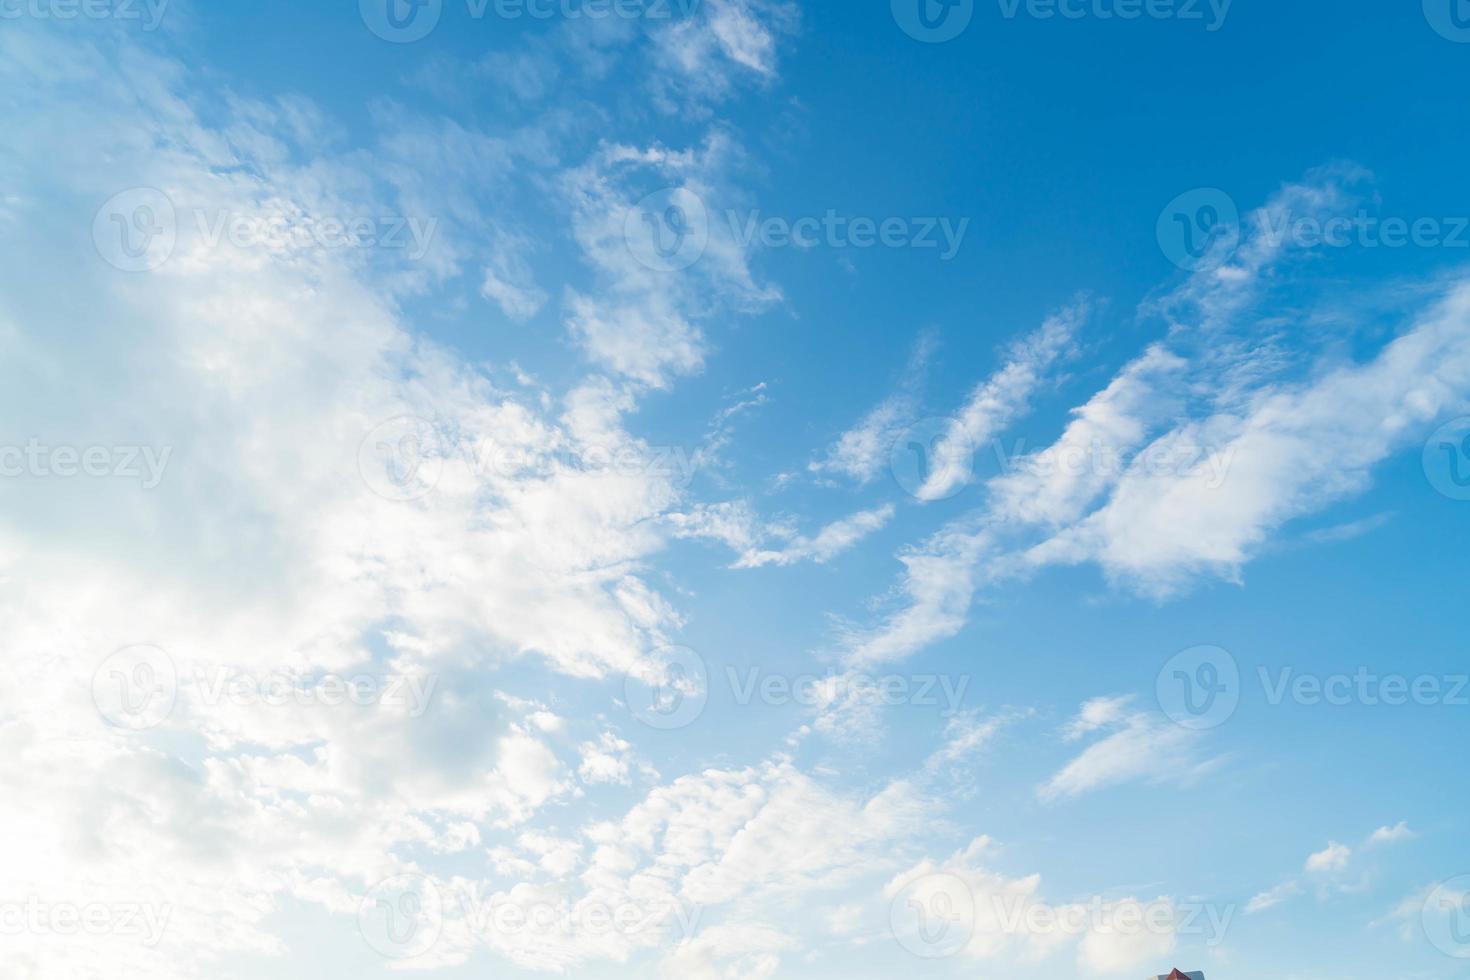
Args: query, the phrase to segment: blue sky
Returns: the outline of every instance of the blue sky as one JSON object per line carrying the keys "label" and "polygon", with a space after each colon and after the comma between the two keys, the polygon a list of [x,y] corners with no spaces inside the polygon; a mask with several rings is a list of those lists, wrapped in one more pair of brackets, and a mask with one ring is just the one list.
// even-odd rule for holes
{"label": "blue sky", "polygon": [[1332,7],[1192,0],[798,2],[794,0],[362,0],[358,3],[0,0],[0,241],[0,623],[9,642],[0,687],[0,959],[24,978],[619,977],[1150,977],[1176,967],[1222,977],[1454,979],[1470,969],[1470,870],[1460,758],[1470,699],[1463,621],[1470,501],[1470,195],[1462,173],[1470,14],[1458,0]]}

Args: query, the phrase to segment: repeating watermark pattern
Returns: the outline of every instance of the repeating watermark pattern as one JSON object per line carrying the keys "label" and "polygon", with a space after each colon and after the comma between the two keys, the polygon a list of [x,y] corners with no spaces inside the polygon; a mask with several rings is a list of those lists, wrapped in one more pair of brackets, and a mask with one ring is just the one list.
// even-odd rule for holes
{"label": "repeating watermark pattern", "polygon": [[161,267],[172,255],[177,243],[177,217],[172,200],[158,188],[139,187],[122,191],[108,199],[97,211],[93,225],[93,241],[99,255],[108,263],[125,272],[147,272]]}
{"label": "repeating watermark pattern", "polygon": [[[1000,475],[1022,474],[1040,480],[1096,474],[1116,480],[1128,472],[1149,477],[1194,477],[1206,490],[1220,490],[1225,484],[1238,452],[1234,446],[1212,447],[1161,440],[1141,448],[1120,449],[1097,438],[1084,445],[1054,444],[1035,452],[1028,452],[1026,438],[1007,440],[995,438],[986,447]],[[972,444],[954,419],[929,417],[902,432],[890,449],[890,472],[903,490],[920,499],[931,500],[949,498],[961,492],[978,469],[980,448]]]}
{"label": "repeating watermark pattern", "polygon": [[1355,671],[1326,674],[1300,673],[1288,666],[1272,670],[1260,666],[1258,676],[1268,704],[1278,706],[1287,700],[1302,706],[1435,706],[1470,707],[1470,675],[1436,674],[1409,675],[1398,673],[1381,674],[1367,667],[1359,667]]}
{"label": "repeating watermark pattern", "polygon": [[944,43],[961,35],[968,27],[974,15],[975,0],[891,0],[891,11],[896,23],[911,37],[925,43]]}
{"label": "repeating watermark pattern", "polygon": [[370,490],[388,500],[405,502],[422,498],[433,491],[442,476],[445,458],[438,432],[433,424],[422,418],[411,416],[399,416],[379,424],[365,436],[359,447],[358,458],[359,473]]}
{"label": "repeating watermark pattern", "polygon": [[173,450],[172,446],[118,445],[48,445],[33,437],[23,445],[0,445],[0,478],[72,479],[79,478],[136,480],[144,490],[153,490],[161,484]]}
{"label": "repeating watermark pattern", "polygon": [[0,0],[0,20],[28,19],[54,21],[91,20],[114,20],[128,22],[141,22],[142,30],[152,32],[161,26],[170,0]]}
{"label": "repeating watermark pattern", "polygon": [[746,707],[756,702],[770,706],[798,705],[816,708],[838,703],[848,706],[893,706],[937,707],[946,718],[957,713],[971,681],[969,675],[925,674],[904,674],[874,675],[859,673],[800,674],[795,676],[765,671],[759,667],[750,667],[743,671],[727,666],[725,675],[736,704]]}
{"label": "repeating watermark pattern", "polygon": [[94,704],[103,718],[114,727],[134,731],[142,731],[157,726],[172,713],[178,695],[178,672],[173,661],[166,652],[155,646],[143,644],[126,647],[108,656],[94,672],[91,687]]}
{"label": "repeating watermark pattern", "polygon": [[697,454],[679,446],[652,446],[631,442],[612,447],[595,444],[557,447],[549,450],[519,445],[497,445],[486,440],[478,443],[417,416],[399,416],[375,426],[359,444],[358,466],[361,477],[372,492],[390,501],[405,502],[420,499],[435,491],[449,464],[463,466],[476,481],[545,475],[559,469],[595,476],[622,477],[655,476],[681,488],[689,486],[695,473]]}
{"label": "repeating watermark pattern", "polygon": [[[643,20],[664,22],[691,17],[701,0],[463,0],[466,16],[475,22],[491,18],[506,21],[535,20]],[[424,39],[438,27],[444,12],[446,0],[359,0],[359,11],[364,24],[375,36],[393,43],[411,43]]]}
{"label": "repeating watermark pattern", "polygon": [[1425,444],[1422,458],[1424,471],[1429,482],[1437,492],[1450,499],[1470,502],[1470,417],[1462,417],[1449,421],[1434,432]]}
{"label": "repeating watermark pattern", "polygon": [[154,948],[161,941],[174,908],[172,904],[121,902],[49,902],[35,896],[22,901],[0,901],[0,936],[36,935],[69,937],[79,935],[120,937],[140,940],[145,947]]}
{"label": "repeating watermark pattern", "polygon": [[1430,26],[1444,38],[1457,43],[1470,43],[1470,0],[1422,0],[1424,15]]}
{"label": "repeating watermark pattern", "polygon": [[703,200],[686,186],[659,190],[643,198],[625,212],[623,232],[628,250],[639,263],[655,271],[672,272],[689,268],[703,256],[709,245],[714,220],[723,221],[729,238],[743,248],[824,248],[837,249],[905,248],[936,251],[940,261],[950,261],[958,255],[970,223],[970,218],[889,216],[880,218],[842,214],[830,208],[821,215],[796,217],[766,215],[760,209],[746,210],[728,209],[714,218]]}
{"label": "repeating watermark pattern", "polygon": [[1429,942],[1445,955],[1459,959],[1470,959],[1470,874],[1463,874],[1445,881],[1431,889],[1422,906],[1421,919],[1423,930]]}
{"label": "repeating watermark pattern", "polygon": [[[1251,216],[1256,239],[1273,248],[1330,249],[1470,249],[1470,216],[1380,216],[1361,209],[1350,215],[1295,214],[1285,209],[1261,209]],[[1162,210],[1155,231],[1164,256],[1183,269],[1195,270],[1208,261],[1227,261],[1242,241],[1240,212],[1230,195],[1216,188],[1199,188],[1179,195]]]}
{"label": "repeating watermark pattern", "polygon": [[[1224,26],[1234,0],[996,0],[1001,19],[1012,21],[1023,17],[1036,20],[1089,20],[1104,21],[1167,20],[1202,24],[1208,32],[1218,31]],[[916,40],[926,43],[943,43],[959,37],[971,25],[975,12],[975,0],[891,0],[891,11],[895,21],[904,32]]]}
{"label": "repeating watermark pattern", "polygon": [[379,707],[400,710],[409,718],[420,719],[429,709],[440,678],[435,674],[357,673],[351,676],[329,673],[306,678],[283,671],[260,672],[228,666],[199,667],[192,671],[192,693],[203,707],[214,708],[226,704],[242,707],[293,708]]}
{"label": "repeating watermark pattern", "polygon": [[153,645],[134,645],[112,653],[94,672],[92,683],[93,702],[104,719],[116,727],[137,731],[156,727],[173,714],[182,693],[188,702],[209,710],[225,705],[248,708],[299,708],[378,707],[397,710],[416,720],[429,711],[439,680],[438,675],[359,672],[350,676],[329,672],[304,676],[283,670],[257,671],[222,665],[197,667],[183,675],[167,652]]}
{"label": "repeating watermark pattern", "polygon": [[[975,469],[976,448],[952,418],[928,418],[919,421],[901,433],[890,448],[889,469],[896,483],[911,496],[923,499],[943,499],[957,495],[968,483]],[[933,487],[943,488],[934,492]]]}
{"label": "repeating watermark pattern", "polygon": [[[1405,707],[1470,707],[1470,674],[1380,672],[1366,666],[1326,674],[1302,671],[1290,666],[1257,666],[1255,675],[1263,702],[1273,708],[1288,702],[1305,707]],[[1226,650],[1216,646],[1197,646],[1174,655],[1159,672],[1156,679],[1157,702],[1168,717],[1183,727],[1200,730],[1218,727],[1233,717],[1244,696],[1243,678],[1237,660]]]}
{"label": "repeating watermark pattern", "polygon": [[959,954],[969,943],[976,927],[976,909],[975,896],[966,881],[950,873],[934,873],[920,876],[909,882],[901,889],[890,904],[890,930],[899,943],[913,955],[926,959],[943,959]]}
{"label": "repeating watermark pattern", "polygon": [[[859,672],[785,673],[754,666],[740,668],[729,666],[713,677],[726,683],[731,702],[742,708],[757,704],[770,707],[799,706],[816,710],[840,704],[843,708],[907,706],[938,709],[943,718],[958,714],[972,678],[967,675],[931,674],[870,674]],[[672,731],[693,724],[702,714],[709,700],[712,676],[704,659],[688,647],[672,647],[656,652],[653,665],[629,673],[625,678],[625,703],[633,715],[652,728]]]}
{"label": "repeating watermark pattern", "polygon": [[1156,225],[1156,238],[1164,255],[1175,265],[1188,270],[1195,270],[1214,254],[1228,255],[1234,252],[1240,242],[1240,219],[1238,207],[1228,193],[1216,188],[1198,188],[1181,194],[1168,203],[1162,211]]}
{"label": "repeating watermark pattern", "polygon": [[1164,713],[1177,724],[1193,730],[1206,730],[1224,724],[1236,712],[1241,696],[1241,682],[1238,664],[1229,652],[1218,646],[1202,645],[1183,650],[1170,659],[1159,672],[1156,682],[1157,700]]}
{"label": "repeating watermark pattern", "polygon": [[204,248],[217,249],[225,243],[242,250],[257,249],[278,253],[315,250],[372,249],[402,252],[411,262],[423,259],[432,245],[439,227],[439,219],[379,213],[355,215],[312,215],[302,211],[247,212],[228,209],[192,208],[182,214],[168,195],[156,188],[144,187],[122,191],[105,202],[94,217],[93,236],[98,253],[111,265],[128,272],[146,272],[159,268],[172,257],[179,239],[182,224]]}
{"label": "repeating watermark pattern", "polygon": [[359,904],[358,923],[360,933],[369,946],[384,957],[396,960],[411,959],[429,952],[439,940],[444,925],[444,905],[439,890],[428,877],[417,874],[403,874],[380,881],[368,891]]}
{"label": "repeating watermark pattern", "polygon": [[756,245],[766,248],[799,248],[866,249],[875,248],[937,250],[939,261],[950,261],[958,255],[970,223],[970,218],[889,216],[881,219],[869,217],[843,215],[829,208],[822,216],[807,216],[794,219],[776,216],[764,216],[760,210],[745,211],[727,210],[724,215],[735,241],[746,248]]}
{"label": "repeating watermark pattern", "polygon": [[460,920],[475,940],[494,947],[504,940],[547,939],[580,935],[594,937],[612,936],[647,937],[657,940],[690,938],[697,929],[701,908],[669,900],[607,902],[592,897],[580,900],[515,897],[508,895],[482,896],[467,888],[440,886],[424,874],[409,873],[390,877],[372,887],[359,904],[358,930],[369,946],[388,959],[407,960],[425,955],[440,941],[448,918]]}
{"label": "repeating watermark pattern", "polygon": [[1224,26],[1234,0],[997,0],[1004,18],[1010,21],[1022,16],[1034,19],[1096,20],[1101,21],[1167,20],[1202,24],[1207,32],[1216,32]]}
{"label": "repeating watermark pattern", "polygon": [[653,663],[636,672],[627,673],[624,683],[624,702],[630,712],[641,722],[651,728],[666,731],[684,728],[696,721],[704,711],[709,697],[709,672],[703,657],[691,648],[674,646],[656,651],[651,658]]}
{"label": "repeating watermark pattern", "polygon": [[710,220],[708,209],[702,199],[686,187],[674,187],[659,190],[647,195],[625,213],[623,233],[626,245],[635,260],[649,269],[661,272],[674,272],[689,268],[702,257],[709,244]]}
{"label": "repeating watermark pattern", "polygon": [[1116,901],[1093,895],[1087,902],[1053,905],[1037,901],[1026,895],[990,894],[980,906],[991,914],[989,920],[1006,933],[1078,935],[1091,934],[1118,936],[1156,935],[1198,939],[1211,949],[1223,942],[1237,912],[1236,905],[1165,900],[1142,901],[1134,900]]}
{"label": "repeating watermark pattern", "polygon": [[1083,936],[1087,934],[1124,937],[1149,935],[1198,939],[1211,948],[1222,944],[1238,910],[1235,905],[1195,902],[1112,900],[1097,895],[1086,901],[1056,905],[1042,902],[1027,894],[988,891],[977,894],[962,877],[945,871],[918,876],[901,889],[890,904],[890,927],[894,938],[909,952],[924,959],[944,959],[961,953],[976,935]]}
{"label": "repeating watermark pattern", "polygon": [[481,941],[493,946],[497,939],[520,937],[543,938],[579,936],[595,937],[612,936],[646,937],[657,940],[690,938],[696,930],[702,909],[673,901],[622,901],[614,903],[590,898],[574,902],[569,899],[541,900],[514,898],[504,895],[480,899],[465,891],[459,891],[457,898],[458,907],[472,935]]}

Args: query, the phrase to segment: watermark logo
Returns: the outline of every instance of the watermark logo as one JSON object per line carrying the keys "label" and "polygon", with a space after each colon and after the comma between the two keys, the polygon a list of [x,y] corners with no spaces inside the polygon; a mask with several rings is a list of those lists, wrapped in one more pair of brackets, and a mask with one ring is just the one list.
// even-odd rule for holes
{"label": "watermark logo", "polygon": [[369,432],[360,445],[358,455],[359,471],[364,481],[373,492],[386,499],[397,502],[405,502],[421,498],[432,492],[442,475],[444,460],[435,428],[429,421],[415,416],[400,416],[382,423]]}
{"label": "watermark logo", "polygon": [[1422,906],[1421,919],[1425,935],[1436,948],[1448,956],[1460,959],[1470,959],[1470,873],[1442,882],[1430,891]]}
{"label": "watermark logo", "polygon": [[1193,647],[1177,654],[1164,665],[1156,679],[1157,700],[1164,713],[1177,724],[1193,730],[1205,730],[1220,726],[1232,717],[1241,701],[1241,682],[1238,664],[1233,656],[1223,648],[1208,645]]}
{"label": "watermark logo", "polygon": [[1470,417],[1462,417],[1453,420],[1440,427],[1425,444],[1422,459],[1424,471],[1432,487],[1442,495],[1453,500],[1470,501]]}
{"label": "watermark logo", "polygon": [[917,498],[927,500],[947,499],[959,493],[968,483],[973,473],[975,457],[975,447],[951,418],[928,418],[918,422],[900,434],[890,449],[889,468],[895,480],[904,491]]}
{"label": "watermark logo", "polygon": [[701,258],[708,246],[710,232],[708,210],[700,197],[684,186],[657,191],[646,196],[626,212],[623,231],[626,244],[634,258],[647,268],[661,272],[672,272],[687,269]]}
{"label": "watermark logo", "polygon": [[383,40],[393,43],[411,43],[422,39],[434,30],[442,16],[443,0],[358,0],[361,18],[369,30]]}
{"label": "watermark logo", "polygon": [[437,942],[443,929],[444,915],[443,903],[438,889],[427,876],[409,873],[388,878],[375,885],[361,901],[358,914],[359,931],[369,946],[386,958],[398,960],[410,959],[426,954]]}
{"label": "watermark logo", "polygon": [[974,15],[974,0],[891,0],[891,11],[896,22],[903,31],[914,39],[924,43],[942,43],[955,39],[967,29]]}
{"label": "watermark logo", "polygon": [[631,672],[625,677],[624,690],[625,703],[632,714],[647,726],[660,730],[677,730],[692,724],[703,712],[708,700],[709,684],[707,665],[697,652],[687,647],[673,646],[656,651],[651,658],[654,662],[638,672]]}
{"label": "watermark logo", "polygon": [[1446,39],[1458,43],[1470,43],[1470,0],[1423,0],[1423,10],[1427,21],[1434,30]]}
{"label": "watermark logo", "polygon": [[968,885],[957,876],[947,873],[934,873],[921,876],[906,884],[894,898],[890,906],[890,927],[893,935],[905,949],[916,956],[927,959],[944,959],[956,955],[967,946],[975,930],[976,914],[974,896]]}
{"label": "watermark logo", "polygon": [[94,704],[103,718],[114,727],[140,732],[155,727],[168,717],[173,709],[178,694],[178,674],[172,659],[160,648],[150,645],[135,645],[118,650],[105,659],[94,673],[91,685]]}
{"label": "watermark logo", "polygon": [[1198,269],[1213,255],[1229,255],[1238,247],[1240,239],[1240,218],[1237,206],[1228,194],[1216,188],[1200,188],[1178,195],[1160,213],[1156,227],[1156,237],[1161,249],[1170,262],[1186,270]]}
{"label": "watermark logo", "polygon": [[125,272],[148,272],[161,266],[171,257],[177,242],[177,218],[173,203],[165,193],[153,187],[139,187],[123,191],[108,199],[95,213],[93,225],[93,238],[98,254],[111,265]]}

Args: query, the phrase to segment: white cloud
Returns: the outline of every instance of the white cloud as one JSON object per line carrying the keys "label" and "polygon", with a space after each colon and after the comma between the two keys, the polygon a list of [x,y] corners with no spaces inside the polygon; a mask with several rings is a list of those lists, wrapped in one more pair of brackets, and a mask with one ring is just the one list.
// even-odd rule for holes
{"label": "white cloud", "polygon": [[[962,630],[977,588],[1055,565],[1096,563],[1114,582],[1159,598],[1180,592],[1207,576],[1239,582],[1243,569],[1286,524],[1367,489],[1373,469],[1394,453],[1413,446],[1436,421],[1470,406],[1470,286],[1452,284],[1396,338],[1363,362],[1350,364],[1309,344],[1289,355],[1273,339],[1280,322],[1253,312],[1271,284],[1290,280],[1279,268],[1293,254],[1290,239],[1259,230],[1234,255],[1196,272],[1184,286],[1149,308],[1170,317],[1171,334],[1123,367],[1107,386],[1078,408],[1062,435],[1049,448],[1025,456],[985,486],[985,505],[949,523],[921,544],[901,550],[900,607],[874,629],[845,628],[840,644],[851,661],[902,658]],[[1281,216],[1332,213],[1349,199],[1340,185],[1362,175],[1339,167],[1318,172],[1274,197],[1254,226],[1271,229]]]}
{"label": "white cloud", "polygon": [[631,765],[630,752],[632,747],[630,743],[610,732],[604,732],[596,742],[585,742],[580,747],[582,758],[578,771],[580,778],[586,783],[628,783]]}
{"label": "white cloud", "polygon": [[847,664],[857,666],[872,664],[903,658],[935,642],[955,635],[963,627],[976,587],[983,578],[976,567],[981,558],[993,550],[992,538],[986,531],[967,528],[956,523],[938,533],[922,546],[907,549],[898,556],[906,571],[902,581],[903,607],[875,629],[848,628],[842,639]]}
{"label": "white cloud", "polygon": [[1199,733],[1174,724],[1159,716],[1129,709],[1130,698],[1097,698],[1086,703],[1065,732],[1070,741],[1101,731],[1111,732],[1085,749],[1050,778],[1039,790],[1040,798],[1049,802],[1135,781],[1151,783],[1173,782],[1190,783],[1218,762],[1199,758]]}
{"label": "white cloud", "polygon": [[1042,896],[1040,875],[1012,879],[977,863],[992,850],[992,841],[982,837],[942,862],[927,859],[892,878],[884,887],[883,897],[891,902],[900,897],[920,907],[957,909],[961,923],[972,931],[958,954],[968,959],[987,961],[1005,957],[1011,962],[1041,962],[1067,949],[1074,949],[1077,966],[1088,973],[1108,974],[1135,971],[1166,956],[1175,949],[1179,917],[1174,900],[1163,896],[1147,902],[1134,897],[1098,898],[1086,903],[1050,903]]}
{"label": "white cloud", "polygon": [[[1007,353],[1005,363],[995,374],[975,387],[967,401],[955,415],[944,437],[950,447],[964,447],[972,452],[980,451],[1024,411],[1049,370],[1072,351],[1076,334],[1086,320],[1089,312],[1086,303],[1079,303],[1048,318],[1036,331],[1014,344]],[[921,499],[938,500],[949,496],[970,476],[968,468],[945,466],[933,471],[917,493]]]}
{"label": "white cloud", "polygon": [[1286,881],[1269,890],[1253,896],[1248,902],[1245,910],[1246,914],[1255,914],[1276,906],[1301,892],[1300,885],[1295,881]]}
{"label": "white cloud", "polygon": [[497,303],[509,318],[518,321],[528,320],[541,310],[548,298],[547,294],[536,285],[533,274],[525,260],[512,244],[507,243],[497,250],[484,269],[481,290],[482,294]]}
{"label": "white cloud", "polygon": [[1319,874],[1339,872],[1345,870],[1352,855],[1351,848],[1333,841],[1321,851],[1311,854],[1305,864],[1305,870],[1311,873]]}
{"label": "white cloud", "polygon": [[915,343],[897,390],[875,406],[852,428],[843,433],[827,451],[825,458],[809,463],[808,470],[814,473],[838,473],[865,485],[873,480],[888,464],[892,447],[903,431],[916,421],[919,402],[919,388],[937,342],[932,334],[924,333]]}
{"label": "white cloud", "polygon": [[1369,846],[1397,843],[1414,838],[1416,834],[1408,827],[1407,822],[1400,822],[1392,827],[1383,826],[1374,831],[1367,842]]}
{"label": "white cloud", "polygon": [[861,511],[830,524],[811,537],[798,536],[779,549],[749,549],[735,563],[736,568],[755,568],[772,565],[784,566],[806,561],[823,564],[853,547],[865,538],[885,526],[895,513],[892,504],[869,510]]}

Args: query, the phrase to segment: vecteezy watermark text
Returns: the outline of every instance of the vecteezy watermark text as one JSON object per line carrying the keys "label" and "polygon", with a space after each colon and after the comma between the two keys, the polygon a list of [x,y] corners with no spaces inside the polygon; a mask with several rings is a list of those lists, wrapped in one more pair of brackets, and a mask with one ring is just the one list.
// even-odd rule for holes
{"label": "vecteezy watermark text", "polygon": [[1374,214],[1362,208],[1351,214],[1297,214],[1286,208],[1263,208],[1252,213],[1243,225],[1235,200],[1218,188],[1198,188],[1176,196],[1162,211],[1155,229],[1160,247],[1170,262],[1190,270],[1209,262],[1226,262],[1241,244],[1244,230],[1253,231],[1254,239],[1272,248],[1394,250],[1408,248],[1453,250],[1470,249],[1470,216],[1440,215],[1399,216]]}
{"label": "vecteezy watermark text", "polygon": [[766,215],[759,209],[742,211],[731,208],[714,217],[701,198],[687,187],[672,187],[650,193],[625,212],[623,234],[628,250],[640,264],[657,271],[670,272],[689,268],[703,256],[720,221],[725,227],[722,234],[741,247],[861,250],[876,248],[933,250],[941,261],[951,261],[959,252],[970,223],[970,218],[894,216],[879,217],[843,214],[832,208],[822,214],[796,217]]}
{"label": "vecteezy watermark text", "polygon": [[820,707],[835,703],[842,703],[851,706],[891,706],[907,705],[942,708],[943,716],[950,716],[958,711],[971,679],[967,674],[958,676],[934,674],[914,675],[895,674],[880,676],[858,673],[842,673],[789,675],[763,671],[760,667],[750,667],[743,671],[727,666],[725,673],[736,704],[747,706],[758,700],[762,704],[774,706],[793,704],[808,707]]}
{"label": "vecteezy watermark text", "polygon": [[0,901],[0,936],[38,935],[73,936],[79,935],[128,937],[141,939],[144,946],[152,948],[160,942],[174,907],[170,904],[158,905],[128,902],[47,902],[35,896],[22,901]]}
{"label": "vecteezy watermark text", "polygon": [[1207,31],[1214,32],[1222,28],[1235,0],[997,0],[1003,17],[1009,21],[1021,16],[1043,20],[1057,18],[1072,20],[1171,20],[1203,23]]}
{"label": "vecteezy watermark text", "polygon": [[796,247],[806,249],[824,247],[837,249],[904,248],[939,250],[939,261],[950,261],[958,254],[970,222],[970,218],[928,217],[888,217],[880,219],[869,217],[843,215],[829,208],[821,217],[810,216],[793,219],[779,216],[764,216],[759,209],[747,212],[725,211],[725,217],[733,237],[743,248],[758,245],[767,248]]}
{"label": "vecteezy watermark text", "polygon": [[247,707],[366,707],[374,705],[402,710],[410,718],[419,719],[429,708],[439,679],[436,674],[377,674],[364,672],[348,676],[330,673],[307,679],[284,671],[262,672],[226,666],[198,667],[193,673],[194,690],[201,705],[212,708],[225,704]]}
{"label": "vecteezy watermark text", "polygon": [[999,935],[1060,936],[1135,936],[1188,937],[1202,940],[1210,948],[1223,942],[1236,914],[1235,904],[1176,902],[1166,897],[1147,902],[1136,899],[1109,899],[1099,895],[1087,901],[1055,904],[1040,901],[1030,895],[975,887],[960,874],[940,870],[912,878],[893,894],[890,909],[890,929],[895,939],[909,952],[924,959],[942,959],[958,955],[975,939]]}
{"label": "vecteezy watermark text", "polygon": [[24,18],[39,20],[69,21],[78,19],[97,20],[142,21],[144,31],[155,31],[162,22],[169,0],[0,0],[0,20],[16,20]]}
{"label": "vecteezy watermark text", "polygon": [[[939,709],[944,718],[958,713],[971,680],[968,675],[922,674],[873,675],[857,671],[794,674],[766,670],[758,666],[743,668],[727,666],[722,673],[732,702],[744,708],[756,703],[774,707],[796,705],[816,710],[837,706],[848,708],[910,705],[914,707]],[[625,705],[634,716],[648,726],[662,731],[687,727],[700,717],[709,700],[711,674],[702,655],[688,647],[670,646],[651,653],[647,662],[625,675],[624,691]]]}
{"label": "vecteezy watermark text", "polygon": [[1299,672],[1288,666],[1273,671],[1265,667],[1258,668],[1258,676],[1268,704],[1276,706],[1288,699],[1299,705],[1432,706],[1470,707],[1470,675],[1460,674],[1441,675],[1429,674],[1408,675],[1397,673],[1381,674],[1363,665],[1351,673],[1340,672],[1324,675]]}
{"label": "vecteezy watermark text", "polygon": [[[534,20],[600,20],[613,19],[663,22],[691,16],[701,0],[462,0],[465,14],[471,21],[480,21],[490,17],[503,21]],[[446,6],[446,0],[359,0],[359,12],[365,26],[381,39],[394,43],[412,43],[427,37],[439,24]]]}
{"label": "vecteezy watermark text", "polygon": [[300,208],[264,206],[256,209],[202,208],[180,209],[170,197],[158,188],[138,187],[119,192],[103,204],[94,216],[93,237],[98,254],[112,266],[127,272],[149,272],[164,265],[173,256],[180,238],[186,234],[201,248],[215,250],[227,243],[237,249],[280,253],[371,249],[400,252],[412,262],[423,259],[432,245],[439,227],[439,218],[382,213],[338,214],[314,214]]}
{"label": "vecteezy watermark text", "polygon": [[152,490],[161,483],[173,450],[171,446],[111,445],[48,445],[32,437],[25,445],[0,445],[0,478],[49,478],[70,479],[79,477],[139,480],[143,489]]}
{"label": "vecteezy watermark text", "polygon": [[187,704],[210,710],[229,705],[246,708],[282,708],[321,709],[380,707],[418,720],[429,710],[439,681],[438,674],[390,672],[365,669],[346,674],[317,671],[306,673],[284,670],[258,670],[225,665],[196,665],[190,673],[181,672],[172,657],[159,647],[144,643],[116,650],[99,665],[92,678],[92,697],[99,714],[112,726],[137,732],[152,728],[169,719],[181,697]]}
{"label": "vecteezy watermark text", "polygon": [[[1470,707],[1470,674],[1422,672],[1415,674],[1395,672],[1383,673],[1364,665],[1350,671],[1320,673],[1301,671],[1289,665],[1277,667],[1258,666],[1256,675],[1265,704],[1275,708],[1289,701],[1304,707]],[[1230,652],[1215,645],[1192,647],[1172,657],[1158,673],[1155,686],[1159,704],[1166,715],[1181,726],[1197,730],[1218,727],[1231,718],[1239,706],[1246,686],[1238,663]]]}
{"label": "vecteezy watermark text", "polygon": [[388,959],[403,960],[425,955],[439,942],[447,919],[455,919],[464,926],[473,940],[494,947],[531,940],[576,936],[601,937],[617,935],[646,939],[649,943],[690,938],[697,930],[702,909],[671,899],[604,899],[591,896],[579,899],[511,894],[482,895],[477,888],[439,884],[424,874],[408,873],[391,877],[374,885],[359,903],[358,930],[369,946]]}
{"label": "vecteezy watermark text", "polygon": [[[1165,20],[1203,24],[1208,32],[1214,32],[1223,27],[1234,0],[995,0],[1003,20],[1012,21],[1023,17],[1036,20],[1088,20],[1106,21]],[[891,12],[896,23],[908,36],[925,43],[941,43],[953,40],[965,32],[973,20],[977,4],[976,0],[890,0]]]}

